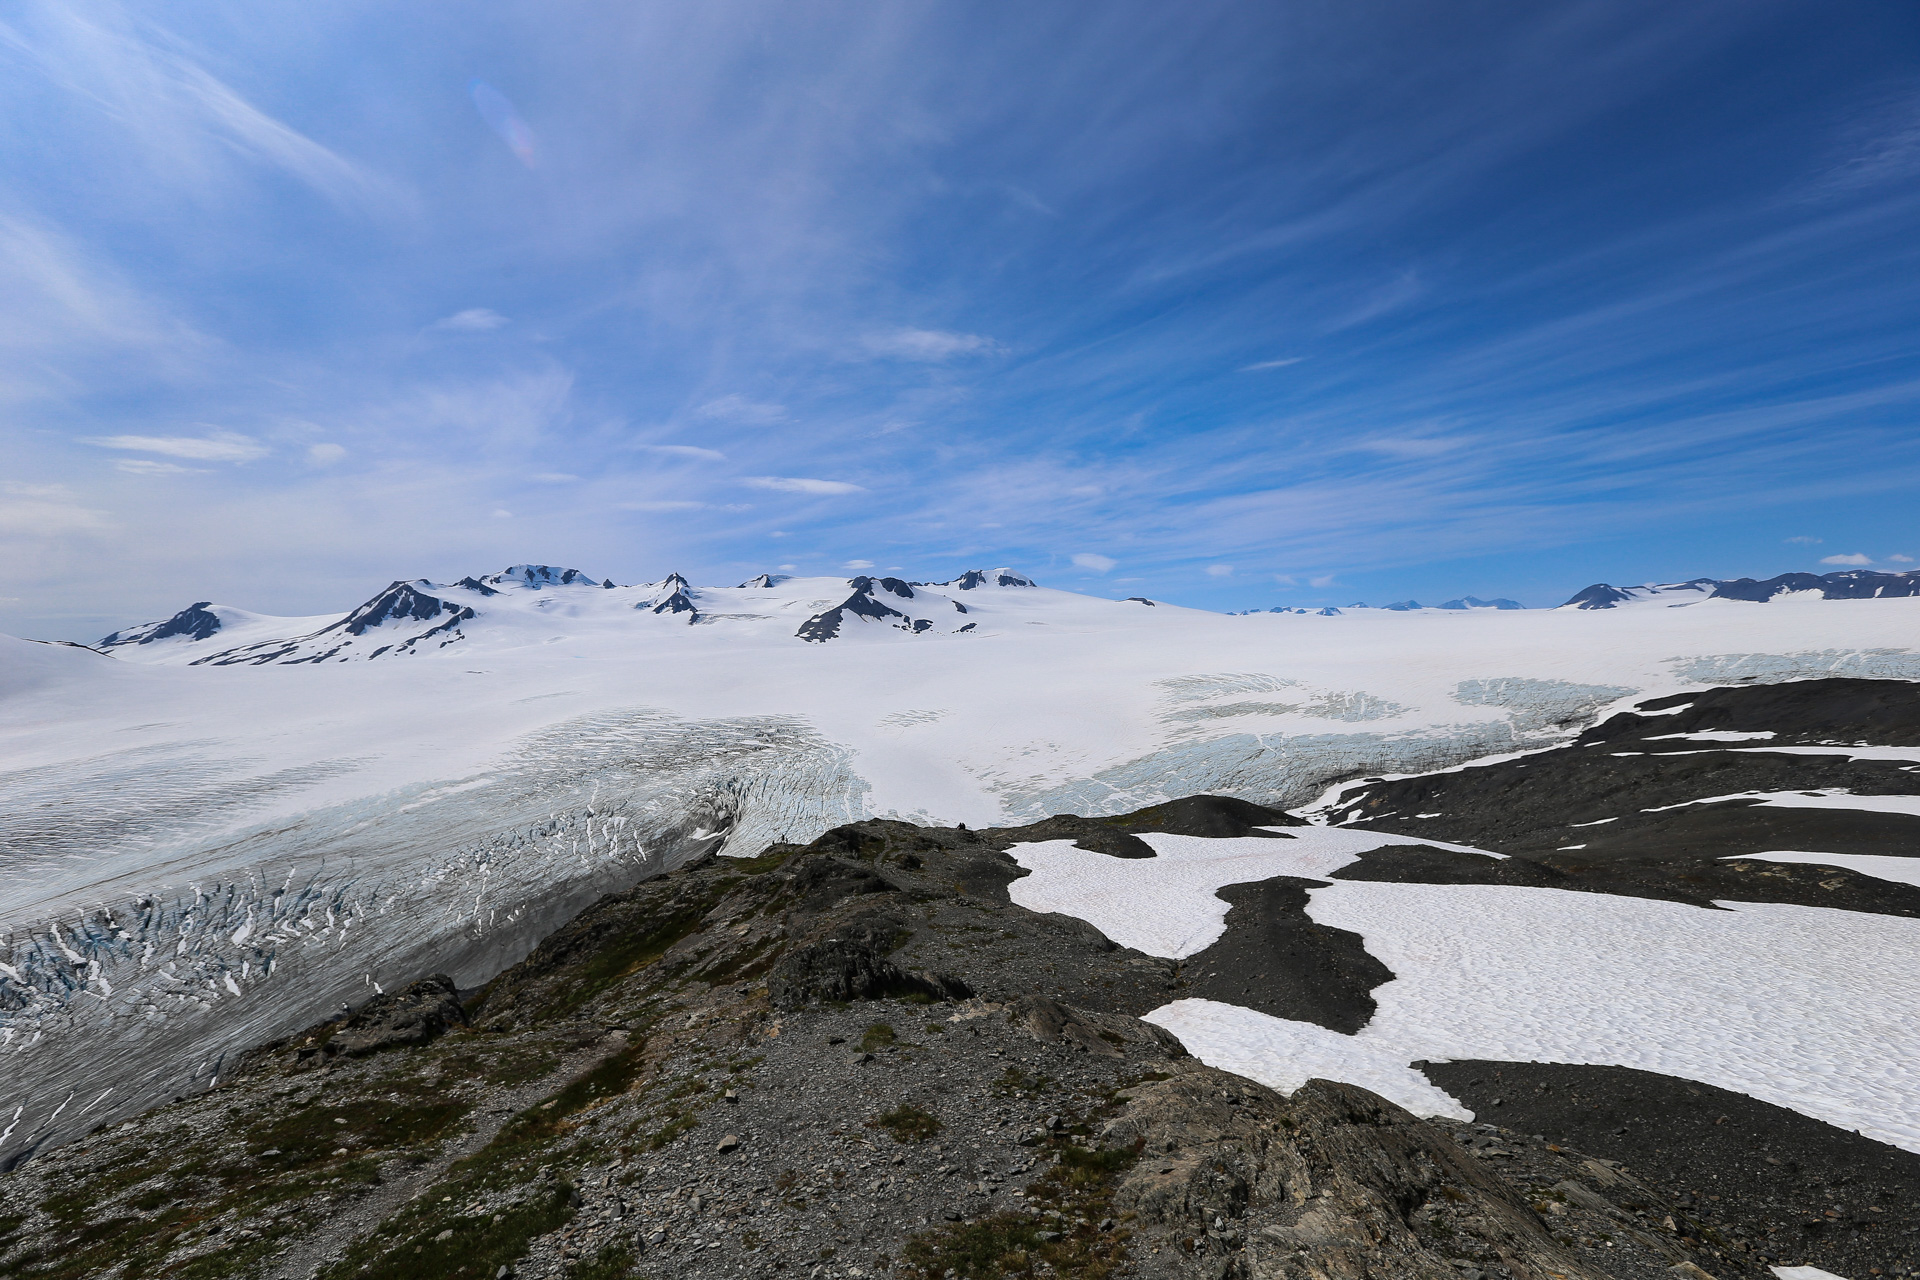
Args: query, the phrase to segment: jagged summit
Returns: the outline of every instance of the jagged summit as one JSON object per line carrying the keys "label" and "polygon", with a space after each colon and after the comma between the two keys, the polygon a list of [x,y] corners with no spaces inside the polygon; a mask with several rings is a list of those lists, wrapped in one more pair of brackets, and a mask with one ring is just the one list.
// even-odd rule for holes
{"label": "jagged summit", "polygon": [[165,620],[141,625],[114,632],[98,641],[98,648],[109,648],[130,644],[147,644],[177,637],[192,640],[207,640],[222,628],[222,618],[211,609],[212,601],[200,601],[191,605]]}
{"label": "jagged summit", "polygon": [[1691,604],[1710,597],[1717,584],[1714,579],[1700,578],[1684,582],[1664,584],[1648,584],[1622,588],[1602,583],[1590,586],[1572,596],[1561,608],[1606,609],[1621,605],[1655,603],[1665,605]]}
{"label": "jagged summit", "polygon": [[1006,587],[1034,587],[1038,585],[1032,579],[1009,568],[1002,567],[983,571],[970,570],[950,582],[919,584],[933,586],[948,586],[958,590],[969,590],[988,585]]}
{"label": "jagged summit", "polygon": [[[494,585],[512,583],[534,589],[548,586],[575,585],[600,586],[590,576],[579,570],[545,565],[517,564],[481,580]],[[611,586],[611,580],[605,580],[605,585]],[[464,578],[463,583],[473,581]]]}
{"label": "jagged summit", "polygon": [[1573,595],[1561,608],[1607,609],[1625,606],[1682,606],[1713,598],[1763,603],[1781,595],[1817,592],[1823,600],[1848,600],[1920,596],[1920,571],[1890,572],[1871,570],[1846,570],[1820,575],[1801,572],[1781,574],[1766,580],[1747,578],[1720,580],[1704,577],[1677,583],[1617,587],[1604,583],[1594,584]]}

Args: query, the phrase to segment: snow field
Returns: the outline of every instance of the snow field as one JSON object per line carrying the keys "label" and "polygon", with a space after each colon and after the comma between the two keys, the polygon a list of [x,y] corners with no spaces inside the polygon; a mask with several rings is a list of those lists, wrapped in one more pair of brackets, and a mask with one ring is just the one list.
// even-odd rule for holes
{"label": "snow field", "polygon": [[1282,829],[1290,838],[1214,839],[1150,832],[1140,836],[1157,851],[1153,859],[1122,859],[1081,849],[1065,839],[1011,846],[1008,853],[1032,874],[1010,884],[1009,895],[1015,903],[1036,911],[1068,914],[1092,923],[1116,943],[1154,955],[1181,959],[1206,949],[1222,936],[1230,905],[1216,894],[1220,887],[1286,876],[1320,878],[1355,860],[1360,853],[1388,845],[1417,844],[1501,857],[1463,846],[1379,833],[1314,826]]}
{"label": "snow field", "polygon": [[[1217,1002],[1181,999],[1147,1016],[1176,1034],[1202,1060],[1285,1090],[1316,1074],[1361,1084],[1420,1114],[1464,1116],[1465,1110],[1408,1067],[1416,1059],[1487,1059],[1633,1067],[1728,1088],[1897,1146],[1920,1151],[1920,921],[1820,908],[1740,903],[1715,911],[1651,900],[1537,888],[1337,882],[1310,892],[1309,916],[1319,924],[1354,932],[1397,977],[1373,991],[1379,1010],[1355,1037]],[[1123,944],[1179,959],[1220,936],[1228,905],[1212,895],[1219,887],[1279,875],[1326,874],[1338,856],[1397,842],[1372,833],[1343,846],[1304,839],[1293,858],[1246,849],[1255,839],[1211,841],[1147,833],[1160,858],[1126,861],[1035,844],[1010,851],[1036,874],[1011,886],[1016,902],[1085,918]],[[1316,828],[1330,838],[1357,834]]]}

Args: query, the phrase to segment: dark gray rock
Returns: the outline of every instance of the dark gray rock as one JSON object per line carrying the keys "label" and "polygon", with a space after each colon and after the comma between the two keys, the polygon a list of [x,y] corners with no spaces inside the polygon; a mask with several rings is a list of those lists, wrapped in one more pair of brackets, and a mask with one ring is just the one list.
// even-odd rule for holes
{"label": "dark gray rock", "polygon": [[452,979],[443,973],[427,976],[398,992],[382,994],[361,1006],[345,1019],[318,1050],[323,1057],[361,1057],[390,1048],[423,1044],[452,1028],[469,1024]]}

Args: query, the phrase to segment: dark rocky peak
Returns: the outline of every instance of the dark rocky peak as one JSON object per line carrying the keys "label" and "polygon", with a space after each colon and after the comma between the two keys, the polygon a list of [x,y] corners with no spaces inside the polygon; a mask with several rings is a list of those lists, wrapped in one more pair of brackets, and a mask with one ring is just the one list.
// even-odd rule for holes
{"label": "dark rocky peak", "polygon": [[340,621],[321,630],[328,631],[338,628],[356,636],[364,634],[368,629],[393,621],[428,620],[447,612],[460,612],[471,618],[472,611],[420,590],[421,583],[398,581],[375,597],[359,606]]}
{"label": "dark rocky peak", "polygon": [[1383,608],[1393,611],[1415,611],[1425,608],[1415,600],[1407,600],[1388,604]]}
{"label": "dark rocky peak", "polygon": [[784,575],[763,573],[740,584],[741,589],[769,589],[789,580],[791,575]]}
{"label": "dark rocky peak", "polygon": [[656,586],[659,591],[671,594],[676,593],[689,592],[693,589],[691,584],[681,575],[676,572],[672,572]]}
{"label": "dark rocky peak", "polygon": [[899,611],[879,601],[872,593],[870,579],[854,579],[855,583],[868,582],[867,588],[857,588],[843,603],[810,618],[795,632],[796,636],[804,641],[822,643],[836,638],[849,618],[863,618],[873,621],[898,620],[897,627],[917,633],[930,629],[932,624],[923,620],[912,620]]}
{"label": "dark rocky peak", "polygon": [[510,566],[499,574],[491,575],[484,580],[494,584],[513,583],[535,589],[547,586],[582,584],[595,585],[590,576],[576,569],[559,568],[554,566],[521,564]]}
{"label": "dark rocky peak", "polygon": [[1135,596],[1126,598],[1126,602],[1137,602],[1149,607],[1157,607],[1156,602],[1144,597]]}
{"label": "dark rocky peak", "polygon": [[484,596],[492,596],[500,594],[497,590],[484,582],[471,576],[467,576],[461,579],[453,585],[478,592]]}
{"label": "dark rocky peak", "polygon": [[1486,600],[1470,596],[1444,602],[1437,608],[1452,610],[1482,609],[1515,610],[1525,608],[1517,602],[1504,598]]}
{"label": "dark rocky peak", "polygon": [[1920,571],[1886,572],[1871,570],[1847,570],[1821,575],[1790,573],[1762,581],[1745,578],[1715,582],[1712,595],[1716,598],[1763,602],[1783,593],[1818,590],[1824,599],[1861,599],[1906,597],[1920,595]]}
{"label": "dark rocky peak", "polygon": [[1633,598],[1629,592],[1603,583],[1596,583],[1574,594],[1562,607],[1573,607],[1581,609],[1606,609],[1615,607],[1619,603]]}
{"label": "dark rocky peak", "polygon": [[1747,578],[1715,582],[1711,597],[1764,603],[1779,593],[1821,590],[1825,584],[1819,575],[1802,572],[1783,574],[1764,581]]}
{"label": "dark rocky peak", "polygon": [[905,599],[915,598],[910,584],[898,578],[892,577],[875,578],[863,575],[849,580],[849,586],[857,592],[872,594],[876,589],[883,590]]}
{"label": "dark rocky peak", "polygon": [[209,600],[190,605],[166,620],[114,632],[98,642],[101,649],[130,644],[144,644],[159,640],[181,637],[196,641],[208,639],[218,632],[222,625],[218,615],[211,612]]}
{"label": "dark rocky peak", "polygon": [[1342,611],[1338,608],[1331,606],[1327,606],[1317,611],[1317,616],[1341,616]]}
{"label": "dark rocky peak", "polygon": [[1008,587],[1033,587],[1037,585],[1033,580],[1008,568],[998,568],[984,571],[970,570],[948,583],[923,585],[943,585],[962,590],[969,590],[988,585]]}
{"label": "dark rocky peak", "polygon": [[[1604,609],[1669,594],[1681,597],[1668,603],[1686,604],[1721,594],[1720,587],[1730,585],[1708,577],[1701,577],[1683,582],[1660,584],[1648,584],[1623,588],[1601,583],[1590,586],[1577,593],[1561,606],[1585,609]],[[1728,598],[1767,598],[1731,594]],[[1801,578],[1812,580],[1812,575],[1796,575]]]}
{"label": "dark rocky peak", "polygon": [[655,603],[638,605],[637,608],[650,608],[654,614],[686,614],[690,623],[697,617],[697,607],[685,590],[676,590],[669,595]]}

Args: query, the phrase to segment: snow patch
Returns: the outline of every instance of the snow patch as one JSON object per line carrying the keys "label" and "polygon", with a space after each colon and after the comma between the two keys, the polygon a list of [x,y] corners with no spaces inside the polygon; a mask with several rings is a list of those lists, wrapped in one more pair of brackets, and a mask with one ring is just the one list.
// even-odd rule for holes
{"label": "snow patch", "polygon": [[1299,1076],[1288,1055],[1304,1052],[1316,1073],[1336,1070],[1420,1114],[1452,1114],[1402,1072],[1413,1061],[1477,1059],[1622,1066],[1666,1074],[1740,1092],[1910,1151],[1920,1152],[1920,984],[1887,980],[1920,964],[1920,920],[1778,904],[1720,903],[1718,912],[1658,901],[1532,888],[1338,882],[1312,891],[1308,915],[1320,924],[1361,933],[1367,949],[1397,976],[1372,992],[1379,1006],[1373,1020],[1345,1045],[1334,1045],[1329,1033],[1253,1013],[1192,1015],[1179,1002],[1148,1017],[1171,1027],[1201,1060],[1282,1085]]}
{"label": "snow patch", "polygon": [[1156,851],[1153,859],[1123,859],[1081,849],[1065,839],[1010,846],[1008,853],[1031,874],[1010,884],[1009,895],[1016,904],[1040,912],[1056,912],[1083,918],[1120,945],[1178,960],[1206,949],[1222,936],[1230,904],[1216,895],[1220,887],[1286,876],[1320,879],[1356,860],[1361,853],[1391,845],[1420,845],[1501,857],[1465,846],[1380,833],[1313,826],[1285,828],[1290,839],[1251,837],[1218,839],[1149,832],[1138,835]]}

